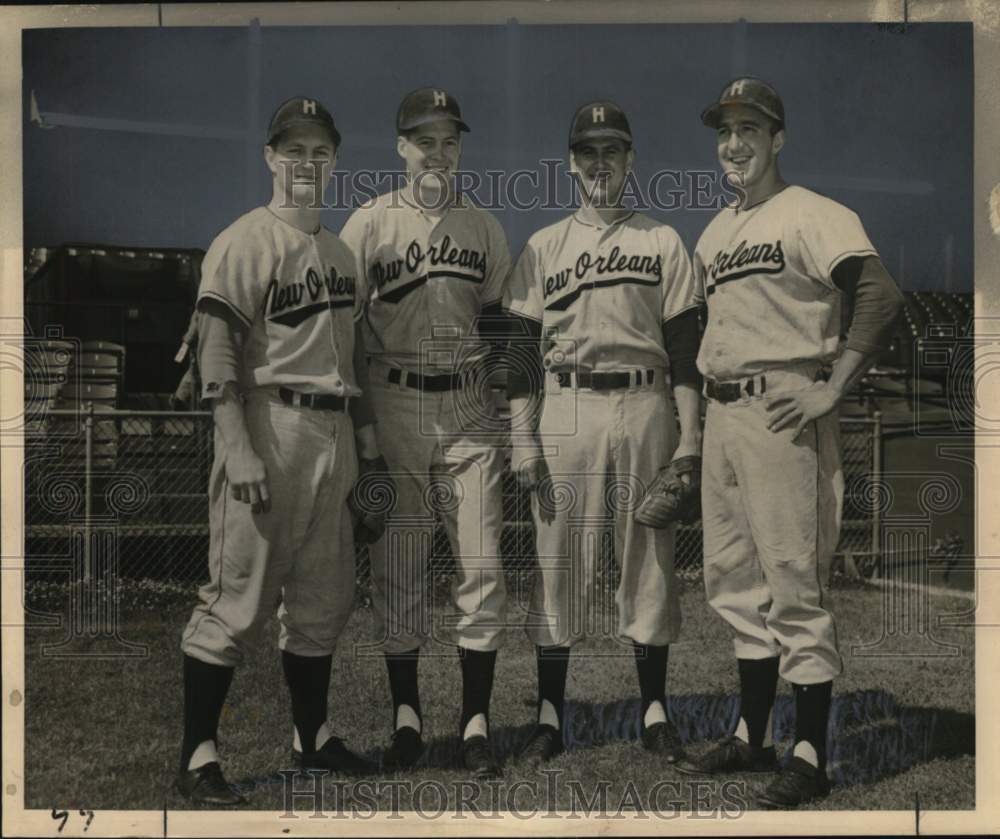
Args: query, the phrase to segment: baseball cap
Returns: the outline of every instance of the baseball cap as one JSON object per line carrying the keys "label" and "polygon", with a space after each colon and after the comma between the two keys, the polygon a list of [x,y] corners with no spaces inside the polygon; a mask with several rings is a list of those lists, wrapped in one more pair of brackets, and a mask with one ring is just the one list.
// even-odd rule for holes
{"label": "baseball cap", "polygon": [[707,107],[701,114],[702,122],[707,126],[714,128],[718,127],[723,105],[740,104],[754,108],[783,125],[785,121],[784,107],[780,96],[769,84],[755,77],[740,77],[727,84],[720,94],[718,101]]}
{"label": "baseball cap", "polygon": [[619,106],[609,100],[600,100],[585,104],[576,111],[572,123],[569,140],[570,149],[586,139],[602,137],[618,138],[631,145],[633,141],[629,124],[624,112]]}
{"label": "baseball cap", "polygon": [[452,95],[442,89],[428,87],[414,90],[404,98],[398,109],[396,123],[397,131],[402,132],[410,130],[420,125],[439,120],[453,120],[460,130],[467,132],[471,130],[462,119],[459,105]]}
{"label": "baseball cap", "polygon": [[293,126],[310,124],[320,126],[326,129],[330,134],[335,146],[339,148],[341,141],[341,136],[334,123],[333,117],[327,109],[315,99],[296,97],[285,102],[276,110],[270,121],[267,133],[267,143],[272,142],[276,136]]}

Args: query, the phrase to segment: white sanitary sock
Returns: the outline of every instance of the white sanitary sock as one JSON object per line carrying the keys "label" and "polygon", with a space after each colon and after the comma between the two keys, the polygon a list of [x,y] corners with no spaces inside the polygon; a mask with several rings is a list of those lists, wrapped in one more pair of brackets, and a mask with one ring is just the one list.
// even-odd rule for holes
{"label": "white sanitary sock", "polygon": [[657,700],[650,704],[645,713],[643,722],[645,727],[647,728],[657,723],[666,722],[667,718],[665,711],[661,703]]}
{"label": "white sanitary sock", "polygon": [[404,727],[410,727],[419,733],[422,731],[420,718],[412,707],[404,703],[399,706],[396,717],[396,729]]}
{"label": "white sanitary sock", "polygon": [[558,730],[560,729],[559,718],[553,705],[547,700],[542,700],[539,716],[539,723],[549,725]]}
{"label": "white sanitary sock", "polygon": [[189,760],[188,766],[188,770],[193,770],[212,762],[219,762],[215,741],[207,740],[199,744]]}
{"label": "white sanitary sock", "polygon": [[465,728],[463,735],[463,739],[468,739],[474,736],[487,736],[487,723],[484,713],[479,713],[470,719]]}
{"label": "white sanitary sock", "polygon": [[818,756],[813,746],[807,741],[803,741],[796,742],[793,752],[793,756],[798,757],[808,762],[818,769]]}
{"label": "white sanitary sock", "polygon": [[[332,733],[326,722],[323,722],[317,732],[315,740],[315,747],[317,751],[321,748],[332,735]],[[298,752],[302,752],[301,742],[297,728],[293,727],[293,749]]]}

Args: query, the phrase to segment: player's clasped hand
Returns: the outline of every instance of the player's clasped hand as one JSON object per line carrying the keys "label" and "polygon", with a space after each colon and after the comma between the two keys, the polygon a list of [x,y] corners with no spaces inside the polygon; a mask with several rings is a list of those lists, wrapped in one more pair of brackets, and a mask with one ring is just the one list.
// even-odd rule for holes
{"label": "player's clasped hand", "polygon": [[229,451],[226,460],[226,473],[232,496],[235,500],[250,504],[252,513],[269,512],[271,504],[265,465],[252,449],[248,447]]}
{"label": "player's clasped hand", "polygon": [[766,398],[765,405],[768,415],[768,429],[775,433],[790,427],[796,428],[793,437],[798,437],[808,424],[828,414],[838,404],[836,395],[826,382],[818,382],[805,390],[780,394]]}

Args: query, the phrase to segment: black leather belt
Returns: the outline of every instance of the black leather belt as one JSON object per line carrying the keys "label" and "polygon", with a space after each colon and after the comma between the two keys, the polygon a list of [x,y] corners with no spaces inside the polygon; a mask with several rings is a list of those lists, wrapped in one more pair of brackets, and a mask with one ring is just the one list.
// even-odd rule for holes
{"label": "black leather belt", "polygon": [[736,401],[746,396],[762,395],[766,390],[766,378],[763,374],[746,380],[733,382],[721,382],[711,379],[705,378],[705,392],[707,397],[723,403]]}
{"label": "black leather belt", "polygon": [[570,372],[558,372],[554,374],[561,387],[588,388],[594,390],[605,390],[622,389],[642,385],[653,385],[655,378],[655,370],[651,369],[622,372],[592,372],[588,371]]}
{"label": "black leather belt", "polygon": [[403,386],[428,392],[441,392],[460,389],[464,386],[466,376],[458,374],[423,375],[392,367],[388,372],[387,379],[390,384],[402,384]]}
{"label": "black leather belt", "polygon": [[278,391],[280,399],[287,404],[299,407],[305,407],[320,410],[343,411],[347,408],[349,398],[328,394],[315,394],[301,393],[285,387],[279,387]]}

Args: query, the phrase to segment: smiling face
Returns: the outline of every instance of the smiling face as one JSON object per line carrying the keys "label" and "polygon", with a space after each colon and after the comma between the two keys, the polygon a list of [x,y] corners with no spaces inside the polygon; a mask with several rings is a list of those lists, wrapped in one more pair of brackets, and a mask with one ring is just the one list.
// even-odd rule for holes
{"label": "smiling face", "polygon": [[731,175],[734,185],[741,186],[748,196],[777,178],[777,155],[784,143],[784,130],[778,128],[778,124],[756,109],[745,105],[728,105],[723,108],[717,130],[717,149],[719,162],[725,172]]}
{"label": "smiling face", "polygon": [[265,146],[265,159],[274,180],[274,191],[284,199],[283,203],[300,209],[321,207],[323,194],[336,161],[336,148],[329,133],[320,126],[308,124],[290,127],[275,139],[272,145]]}
{"label": "smiling face", "polygon": [[595,207],[610,207],[616,205],[621,195],[627,174],[633,165],[634,151],[622,140],[615,138],[595,138],[580,142],[571,151],[571,171],[579,175],[583,202]]}
{"label": "smiling face", "polygon": [[457,124],[451,120],[439,120],[420,125],[398,138],[396,149],[405,162],[408,178],[414,186],[414,197],[429,206],[439,206],[439,202],[450,192],[453,175],[459,164],[461,153],[461,136]]}

